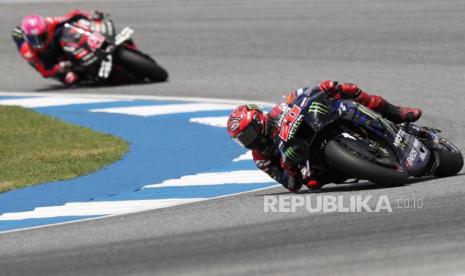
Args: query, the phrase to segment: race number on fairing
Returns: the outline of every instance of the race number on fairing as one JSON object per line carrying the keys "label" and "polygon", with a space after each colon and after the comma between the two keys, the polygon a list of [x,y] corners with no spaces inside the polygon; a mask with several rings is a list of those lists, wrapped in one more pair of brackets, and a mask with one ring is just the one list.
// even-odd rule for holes
{"label": "race number on fairing", "polygon": [[301,112],[301,108],[295,105],[294,105],[292,109],[286,114],[281,124],[281,126],[279,136],[283,141],[287,142],[290,137],[289,136],[291,135],[293,127],[299,116]]}

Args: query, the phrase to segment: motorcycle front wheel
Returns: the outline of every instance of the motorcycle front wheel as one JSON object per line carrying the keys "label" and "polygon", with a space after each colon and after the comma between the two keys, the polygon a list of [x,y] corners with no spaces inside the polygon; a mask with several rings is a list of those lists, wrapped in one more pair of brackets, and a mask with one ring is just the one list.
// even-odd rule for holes
{"label": "motorcycle front wheel", "polygon": [[445,177],[454,175],[460,172],[463,167],[464,163],[463,157],[461,152],[456,146],[449,142],[445,139],[441,139],[439,143],[443,146],[436,152],[436,156],[439,160],[439,164],[434,174],[435,176],[440,177]]}

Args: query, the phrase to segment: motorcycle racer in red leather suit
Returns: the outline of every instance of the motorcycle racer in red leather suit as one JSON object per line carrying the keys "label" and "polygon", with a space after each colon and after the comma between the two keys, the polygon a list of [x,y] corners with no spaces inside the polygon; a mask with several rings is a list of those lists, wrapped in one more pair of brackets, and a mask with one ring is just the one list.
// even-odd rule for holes
{"label": "motorcycle racer in red leather suit", "polygon": [[62,49],[59,43],[59,39],[61,35],[62,27],[65,23],[76,21],[80,19],[101,19],[104,15],[99,12],[92,13],[84,11],[74,10],[63,16],[55,17],[42,17],[38,15],[28,15],[24,17],[20,26],[16,26],[12,32],[13,39],[16,43],[18,50],[23,58],[45,78],[54,78],[67,85],[72,85],[78,81],[77,75],[70,70],[71,63],[64,58]]}
{"label": "motorcycle racer in red leather suit", "polygon": [[324,91],[333,99],[351,99],[379,113],[394,123],[413,122],[419,119],[421,115],[421,109],[394,106],[379,95],[371,95],[360,89],[357,85],[349,83],[340,83],[330,80],[325,80],[312,89],[305,87],[292,92],[288,95],[285,102],[274,107],[267,115],[256,105],[242,105],[233,110],[227,122],[227,129],[230,136],[241,145],[252,150],[252,155],[256,166],[292,192],[298,192],[304,184],[311,189],[319,189],[325,184],[329,183],[328,177],[310,166],[310,172],[301,170],[297,165],[309,155],[302,141],[295,141],[282,145],[283,141],[279,139],[280,122],[286,109],[290,108],[292,101],[299,95],[303,93],[309,94]]}

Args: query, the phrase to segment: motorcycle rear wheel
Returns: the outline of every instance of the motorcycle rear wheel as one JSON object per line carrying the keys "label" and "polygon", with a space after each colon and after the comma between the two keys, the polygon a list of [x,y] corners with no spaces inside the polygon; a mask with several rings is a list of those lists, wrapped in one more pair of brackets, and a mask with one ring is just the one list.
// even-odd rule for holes
{"label": "motorcycle rear wheel", "polygon": [[116,52],[114,56],[116,63],[132,73],[138,77],[144,79],[146,78],[154,82],[165,82],[168,78],[168,74],[166,70],[159,65],[152,59],[138,52],[121,47]]}

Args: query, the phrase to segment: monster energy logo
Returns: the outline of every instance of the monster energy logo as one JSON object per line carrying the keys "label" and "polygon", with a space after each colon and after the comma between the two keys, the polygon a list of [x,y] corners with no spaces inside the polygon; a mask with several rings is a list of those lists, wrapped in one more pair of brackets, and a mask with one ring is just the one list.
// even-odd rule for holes
{"label": "monster energy logo", "polygon": [[285,156],[292,161],[296,162],[302,160],[303,158],[291,148],[288,148],[285,152]]}
{"label": "monster energy logo", "polygon": [[358,110],[369,117],[373,119],[375,119],[378,117],[375,114],[363,106],[361,105],[359,105],[358,108]]}
{"label": "monster energy logo", "polygon": [[308,111],[309,113],[312,112],[323,114],[327,114],[328,113],[328,109],[324,104],[317,102],[312,102],[312,104],[310,106]]}

